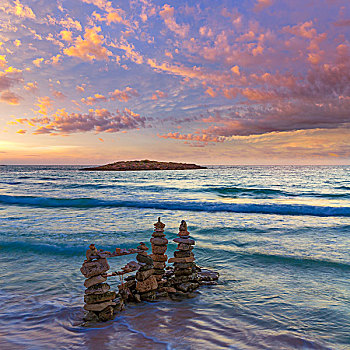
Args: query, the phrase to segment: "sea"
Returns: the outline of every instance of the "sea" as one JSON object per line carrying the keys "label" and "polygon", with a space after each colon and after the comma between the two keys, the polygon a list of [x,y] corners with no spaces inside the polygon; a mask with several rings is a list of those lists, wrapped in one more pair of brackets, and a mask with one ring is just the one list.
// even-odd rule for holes
{"label": "sea", "polygon": [[[86,349],[90,350],[121,349],[321,349],[350,349],[350,166],[210,166],[206,169],[179,171],[145,171],[121,172],[81,171],[81,166],[21,166],[7,165],[0,168],[0,350]],[[176,237],[181,220],[186,220],[191,236],[196,242],[194,250],[197,265],[220,272],[218,285],[200,287],[197,297],[180,301],[164,300],[128,305],[113,321],[86,327],[82,326],[83,314],[84,276],[79,272],[89,245],[94,242],[98,249],[135,248],[142,241],[150,247],[149,240],[158,217],[166,224],[165,233],[169,241],[167,255],[172,258],[176,245],[172,240]],[[112,272],[118,270],[136,256],[109,258]],[[117,290],[119,279],[109,278],[111,289]]]}

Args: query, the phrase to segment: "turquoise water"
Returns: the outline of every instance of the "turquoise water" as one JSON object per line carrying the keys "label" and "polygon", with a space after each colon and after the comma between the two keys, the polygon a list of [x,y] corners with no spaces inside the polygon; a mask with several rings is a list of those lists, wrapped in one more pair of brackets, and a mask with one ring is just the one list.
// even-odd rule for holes
{"label": "turquoise water", "polygon": [[[139,172],[84,172],[73,166],[0,166],[0,262],[2,270],[0,285],[0,349],[9,349],[223,349],[350,349],[350,166],[324,167],[291,166],[213,167],[207,170]],[[185,219],[196,244],[194,251],[198,265],[216,270],[221,274],[219,286],[201,287],[198,298],[178,302],[164,301],[131,305],[112,322],[93,328],[81,328],[84,286],[80,268],[88,245],[93,242],[100,248],[112,250],[116,247],[131,248],[141,241],[149,242],[154,223],[159,215],[166,226],[166,234],[169,240],[168,256],[172,256],[176,245],[171,241],[176,236],[180,220]],[[119,269],[131,257],[111,258],[111,270]],[[118,280],[112,280],[111,285],[116,288]]]}

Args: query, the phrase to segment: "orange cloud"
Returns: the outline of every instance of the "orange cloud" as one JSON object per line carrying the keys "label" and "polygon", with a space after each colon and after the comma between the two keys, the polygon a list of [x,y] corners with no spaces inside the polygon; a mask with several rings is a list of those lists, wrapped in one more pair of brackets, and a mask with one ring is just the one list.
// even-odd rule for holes
{"label": "orange cloud", "polygon": [[99,27],[86,28],[84,35],[84,39],[78,36],[75,41],[74,46],[64,49],[64,53],[68,56],[77,57],[85,61],[102,60],[108,60],[108,56],[112,56],[112,53],[101,45],[104,43],[104,36],[97,33],[101,32],[101,28]]}
{"label": "orange cloud", "polygon": [[82,98],[81,101],[83,103],[87,105],[92,105],[101,102],[105,102],[109,99],[103,95],[96,93],[92,98],[91,96],[86,98]]}
{"label": "orange cloud", "polygon": [[4,55],[0,55],[0,68],[4,68],[6,67],[8,62],[7,63],[6,56]]}
{"label": "orange cloud", "polygon": [[213,90],[213,89],[212,87],[208,87],[205,91],[205,93],[212,97],[213,98],[215,98],[217,96],[217,92]]}
{"label": "orange cloud", "polygon": [[85,91],[86,84],[82,84],[81,86],[77,85],[76,88],[77,91],[81,93],[84,93]]}
{"label": "orange cloud", "polygon": [[16,132],[19,134],[24,134],[28,131],[27,130],[21,129]]}
{"label": "orange cloud", "polygon": [[43,62],[44,58],[38,58],[32,61],[33,63],[36,67],[40,67],[42,62]]}
{"label": "orange cloud", "polygon": [[8,104],[14,105],[18,105],[21,98],[16,94],[10,91],[4,91],[0,96],[0,100]]}
{"label": "orange cloud", "polygon": [[37,99],[37,103],[35,104],[39,109],[35,111],[36,113],[41,114],[45,116],[47,116],[49,111],[51,110],[53,105],[54,101],[47,96],[42,96],[44,97],[38,97]]}
{"label": "orange cloud", "polygon": [[33,93],[38,90],[38,86],[36,81],[32,83],[31,82],[27,83],[24,87],[24,89],[28,91],[29,92]]}
{"label": "orange cloud", "polygon": [[169,133],[165,135],[157,135],[158,137],[168,139],[168,138],[182,140],[194,141],[203,142],[223,142],[225,138],[218,136],[214,136],[206,134],[181,134],[178,132],[174,132],[176,133]]}
{"label": "orange cloud", "polygon": [[60,35],[62,39],[62,40],[70,42],[73,40],[72,37],[72,32],[67,30],[62,30],[60,33]]}
{"label": "orange cloud", "polygon": [[162,98],[167,97],[167,94],[166,93],[159,90],[155,90],[157,91],[151,96],[151,100],[157,100],[158,98]]}
{"label": "orange cloud", "polygon": [[5,13],[12,14],[21,18],[24,18],[35,19],[36,17],[31,8],[25,5],[21,4],[19,0],[15,0],[13,5],[9,4],[10,3],[5,4],[2,6],[0,6],[0,10],[3,10]]}
{"label": "orange cloud", "polygon": [[122,91],[121,91],[117,89],[114,91],[109,93],[111,101],[112,100],[116,100],[116,99],[122,102],[126,102],[134,96],[139,96],[138,92],[134,89],[129,87],[127,87]]}

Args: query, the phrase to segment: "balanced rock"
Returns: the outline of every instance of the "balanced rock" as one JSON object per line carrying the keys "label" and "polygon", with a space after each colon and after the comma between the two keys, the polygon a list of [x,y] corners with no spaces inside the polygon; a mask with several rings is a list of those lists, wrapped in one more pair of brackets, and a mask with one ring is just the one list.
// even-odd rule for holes
{"label": "balanced rock", "polygon": [[102,302],[112,300],[116,298],[116,292],[112,291],[109,291],[103,294],[93,294],[85,295],[84,298],[84,302],[87,304],[93,304]]}
{"label": "balanced rock", "polygon": [[111,301],[107,301],[105,302],[94,304],[86,304],[84,305],[84,309],[88,311],[94,311],[98,312],[103,310],[107,307],[117,305],[113,302]]}
{"label": "balanced rock", "polygon": [[136,260],[141,263],[143,263],[147,265],[152,265],[153,263],[153,261],[151,257],[150,256],[138,254],[136,257]]}
{"label": "balanced rock", "polygon": [[152,245],[158,245],[162,246],[168,244],[168,240],[165,238],[155,237],[157,238],[151,238],[150,241]]}
{"label": "balanced rock", "polygon": [[99,259],[95,261],[84,262],[83,265],[80,270],[83,275],[87,278],[103,274],[104,273],[109,270],[109,266],[107,261],[104,257],[103,259]]}
{"label": "balanced rock", "polygon": [[143,281],[138,281],[136,286],[136,290],[141,293],[148,292],[157,289],[158,286],[156,278],[153,275],[147,279]]}
{"label": "balanced rock", "polygon": [[87,288],[91,287],[91,286],[105,282],[107,279],[107,278],[100,275],[96,275],[98,276],[94,276],[86,280],[85,279],[84,286]]}
{"label": "balanced rock", "polygon": [[167,255],[160,255],[156,254],[152,254],[150,255],[154,262],[166,262],[168,258]]}
{"label": "balanced rock", "polygon": [[195,241],[193,239],[187,238],[182,238],[178,237],[172,240],[177,243],[182,243],[191,245],[195,245]]}
{"label": "balanced rock", "polygon": [[182,263],[187,263],[195,261],[195,258],[191,256],[192,257],[180,258],[173,258],[169,259],[169,263],[173,263],[177,262]]}
{"label": "balanced rock", "polygon": [[167,263],[163,262],[154,261],[153,266],[154,264],[154,268],[159,269],[164,269],[166,265],[166,264]]}
{"label": "balanced rock", "polygon": [[86,289],[85,292],[86,295],[93,294],[103,294],[107,292],[110,288],[110,287],[107,283],[104,283],[100,284],[94,285]]}
{"label": "balanced rock", "polygon": [[154,270],[153,268],[145,271],[138,271],[136,274],[136,279],[139,281],[143,281],[150,277],[154,274]]}
{"label": "balanced rock", "polygon": [[98,317],[99,321],[104,322],[111,320],[114,318],[114,307],[111,305],[107,307],[100,312],[98,313]]}
{"label": "balanced rock", "polygon": [[167,249],[167,245],[162,246],[158,245],[152,245],[152,252],[153,254],[157,254],[160,255],[165,253]]}

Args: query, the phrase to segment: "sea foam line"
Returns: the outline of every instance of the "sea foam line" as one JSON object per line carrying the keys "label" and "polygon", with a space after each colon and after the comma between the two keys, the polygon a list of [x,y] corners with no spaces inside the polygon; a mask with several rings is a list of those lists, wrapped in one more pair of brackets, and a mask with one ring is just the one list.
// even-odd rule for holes
{"label": "sea foam line", "polygon": [[77,208],[117,207],[126,207],[144,209],[175,210],[188,211],[211,212],[257,213],[262,214],[293,215],[330,216],[339,216],[350,217],[350,207],[312,206],[313,205],[287,204],[266,204],[246,203],[242,204],[238,203],[200,202],[194,201],[165,201],[121,200],[107,200],[87,198],[59,198],[45,197],[23,196],[16,196],[0,195],[0,204],[22,206],[50,208],[64,207]]}

